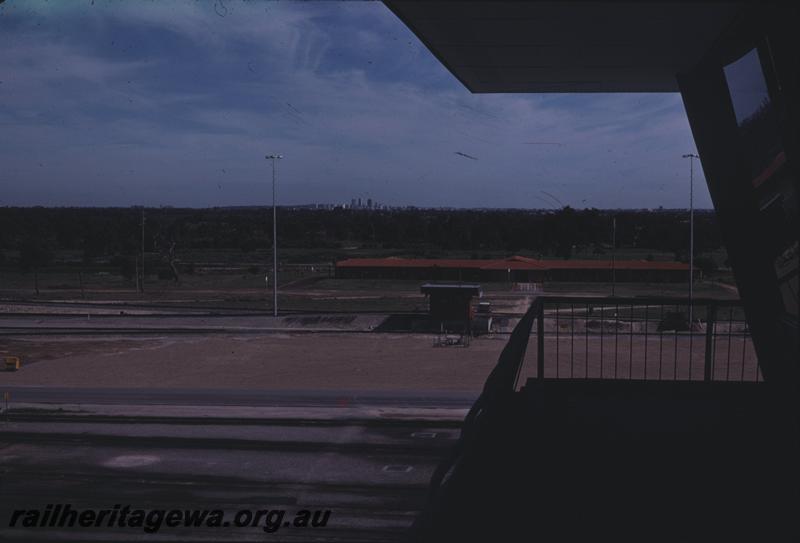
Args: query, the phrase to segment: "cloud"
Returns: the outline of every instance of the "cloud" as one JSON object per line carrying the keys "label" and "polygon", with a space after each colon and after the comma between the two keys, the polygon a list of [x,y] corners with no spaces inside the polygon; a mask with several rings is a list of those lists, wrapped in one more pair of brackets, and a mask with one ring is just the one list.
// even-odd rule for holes
{"label": "cloud", "polygon": [[[268,200],[265,153],[281,152],[282,202],[342,202],[366,194],[389,204],[521,207],[541,207],[541,189],[555,194],[567,204],[603,207],[685,207],[686,165],[679,156],[694,149],[685,115],[678,95],[473,95],[467,92],[382,4],[223,2],[153,2],[50,3],[10,1],[0,7],[0,45],[6,53],[0,59],[0,159],[5,166],[3,204],[84,205],[236,205]],[[454,155],[456,151],[481,158],[476,162]],[[555,142],[561,145],[525,145],[533,141]],[[710,205],[707,195],[701,192],[700,205]]]}

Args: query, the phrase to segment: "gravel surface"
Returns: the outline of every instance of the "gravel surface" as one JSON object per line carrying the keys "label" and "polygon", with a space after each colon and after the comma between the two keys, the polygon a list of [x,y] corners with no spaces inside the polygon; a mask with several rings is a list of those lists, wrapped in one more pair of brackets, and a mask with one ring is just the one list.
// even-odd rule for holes
{"label": "gravel surface", "polygon": [[55,337],[1,340],[0,352],[22,356],[23,368],[16,372],[0,372],[0,389],[5,385],[100,387],[172,387],[260,389],[465,390],[480,390],[505,344],[506,337],[474,339],[469,347],[433,347],[435,336],[419,334],[324,334],[296,334],[288,333],[252,336],[219,335],[209,336],[89,337]]}

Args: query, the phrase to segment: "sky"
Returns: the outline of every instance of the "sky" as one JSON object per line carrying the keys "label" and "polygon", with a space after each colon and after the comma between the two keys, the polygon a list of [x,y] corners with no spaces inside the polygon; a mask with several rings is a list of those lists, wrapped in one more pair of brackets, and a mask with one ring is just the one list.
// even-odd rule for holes
{"label": "sky", "polygon": [[[470,94],[381,2],[277,2],[236,0],[155,2],[110,0],[6,0],[0,6],[0,206],[178,206],[187,207],[272,205],[271,164],[264,155],[283,154],[277,166],[278,204],[347,203],[358,197],[394,206],[446,207],[583,208],[687,208],[689,204],[689,162],[680,155],[696,151],[679,94]],[[700,166],[695,163],[694,203],[699,209],[712,207]]]}

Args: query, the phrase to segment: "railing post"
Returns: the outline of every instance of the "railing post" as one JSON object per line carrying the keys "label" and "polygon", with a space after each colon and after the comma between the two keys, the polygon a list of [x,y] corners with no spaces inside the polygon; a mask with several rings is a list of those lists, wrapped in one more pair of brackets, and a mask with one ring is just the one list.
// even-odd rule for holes
{"label": "railing post", "polygon": [[715,338],[714,333],[714,329],[716,318],[716,305],[712,303],[707,305],[706,310],[707,314],[706,323],[705,352],[704,375],[704,381],[712,381],[712,370],[714,355],[714,344]]}
{"label": "railing post", "polygon": [[542,380],[544,377],[544,325],[543,321],[544,317],[544,300],[540,297],[537,318],[537,379]]}

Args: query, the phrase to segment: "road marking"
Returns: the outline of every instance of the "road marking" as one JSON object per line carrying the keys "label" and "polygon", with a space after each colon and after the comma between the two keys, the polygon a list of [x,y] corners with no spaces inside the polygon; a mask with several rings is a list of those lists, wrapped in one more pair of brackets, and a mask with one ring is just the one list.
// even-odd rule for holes
{"label": "road marking", "polygon": [[428,439],[432,439],[437,437],[438,434],[435,432],[414,432],[410,434],[412,438]]}

